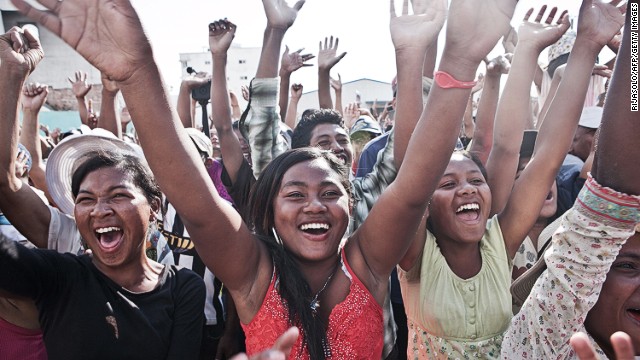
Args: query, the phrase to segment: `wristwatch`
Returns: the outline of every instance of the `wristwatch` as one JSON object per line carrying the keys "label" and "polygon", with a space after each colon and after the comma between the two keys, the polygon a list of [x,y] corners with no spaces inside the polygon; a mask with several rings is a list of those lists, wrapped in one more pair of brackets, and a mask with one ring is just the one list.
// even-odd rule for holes
{"label": "wristwatch", "polygon": [[475,81],[466,82],[460,81],[456,79],[451,75],[443,71],[437,71],[434,75],[434,79],[437,85],[442,88],[446,89],[453,88],[470,89],[474,87],[477,82]]}

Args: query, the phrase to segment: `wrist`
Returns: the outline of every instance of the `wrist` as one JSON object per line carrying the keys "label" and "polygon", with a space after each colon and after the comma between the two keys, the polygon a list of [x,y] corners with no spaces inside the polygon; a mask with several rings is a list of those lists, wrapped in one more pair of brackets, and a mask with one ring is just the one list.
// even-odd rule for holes
{"label": "wrist", "polygon": [[578,34],[575,41],[572,51],[572,53],[574,48],[580,51],[584,51],[589,54],[594,54],[597,56],[602,49],[605,45],[600,44],[594,41],[590,38],[586,36],[581,36]]}
{"label": "wrist", "polygon": [[449,74],[459,81],[468,82],[474,81],[477,69],[479,65],[479,61],[471,60],[455,56],[453,56],[445,50],[439,66],[438,71],[442,71]]}
{"label": "wrist", "polygon": [[117,94],[119,91],[120,90],[113,92],[115,91],[113,91],[103,88],[102,91],[102,96],[108,98],[116,98]]}
{"label": "wrist", "polygon": [[434,75],[434,80],[436,84],[440,87],[444,89],[452,88],[461,89],[471,89],[477,85],[477,81],[462,81],[457,79],[450,74],[444,71],[437,71]]}

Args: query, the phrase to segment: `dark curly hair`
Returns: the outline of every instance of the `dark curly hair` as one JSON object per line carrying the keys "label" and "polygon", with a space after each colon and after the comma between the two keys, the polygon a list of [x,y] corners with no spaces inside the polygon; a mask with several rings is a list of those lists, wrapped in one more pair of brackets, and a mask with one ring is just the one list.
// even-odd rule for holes
{"label": "dark curly hair", "polygon": [[340,113],[334,110],[328,109],[309,109],[304,111],[300,119],[293,132],[291,143],[291,147],[294,149],[310,146],[311,135],[316,126],[323,124],[334,124],[345,128],[343,119]]}

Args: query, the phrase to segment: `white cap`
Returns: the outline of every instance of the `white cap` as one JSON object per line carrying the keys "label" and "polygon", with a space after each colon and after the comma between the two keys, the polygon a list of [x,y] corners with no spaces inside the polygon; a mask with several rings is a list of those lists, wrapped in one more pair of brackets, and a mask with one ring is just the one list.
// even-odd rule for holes
{"label": "white cap", "polygon": [[583,108],[579,123],[579,126],[586,127],[586,128],[595,129],[599,128],[601,122],[603,111],[602,107],[593,106],[591,107],[587,107]]}

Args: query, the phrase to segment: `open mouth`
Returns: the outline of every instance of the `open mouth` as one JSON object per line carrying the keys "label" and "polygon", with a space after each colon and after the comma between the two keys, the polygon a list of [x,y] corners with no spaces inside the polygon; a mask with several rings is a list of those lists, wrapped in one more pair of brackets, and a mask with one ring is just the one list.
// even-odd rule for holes
{"label": "open mouth", "polygon": [[101,248],[107,251],[115,249],[122,241],[123,237],[123,232],[121,228],[117,227],[106,227],[102,228],[95,229],[95,233]]}
{"label": "open mouth", "polygon": [[477,221],[480,217],[480,207],[478,203],[471,203],[469,204],[465,204],[460,206],[456,211],[456,217],[465,222],[472,222]]}
{"label": "open mouth", "polygon": [[547,196],[545,200],[546,201],[552,200],[554,198],[553,194],[554,193],[550,191]]}
{"label": "open mouth", "polygon": [[628,309],[627,311],[631,318],[637,322],[639,325],[640,323],[640,309],[635,309],[631,308],[633,309]]}
{"label": "open mouth", "polygon": [[311,235],[323,235],[328,232],[329,228],[330,230],[330,225],[326,223],[308,223],[299,226],[300,230]]}

